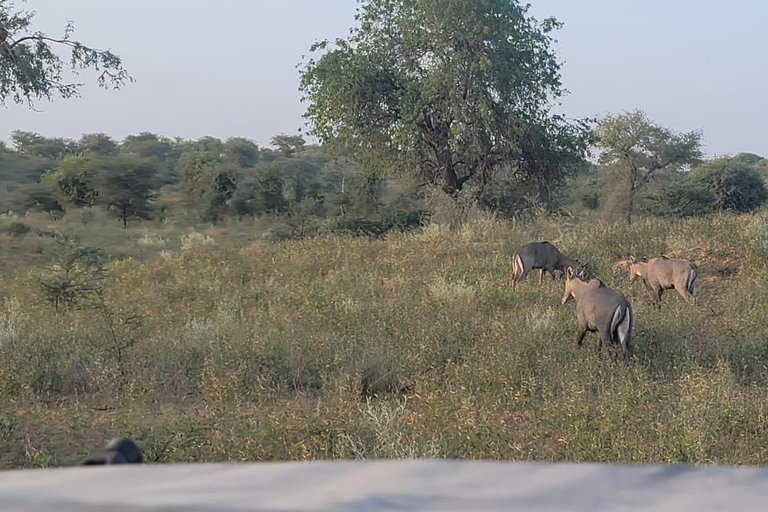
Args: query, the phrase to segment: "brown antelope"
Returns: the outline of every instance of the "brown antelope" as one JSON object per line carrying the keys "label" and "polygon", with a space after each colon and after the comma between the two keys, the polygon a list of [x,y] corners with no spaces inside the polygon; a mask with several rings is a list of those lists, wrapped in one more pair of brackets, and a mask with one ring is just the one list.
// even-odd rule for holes
{"label": "brown antelope", "polygon": [[614,343],[620,343],[622,348],[624,360],[629,363],[631,334],[634,321],[632,307],[627,299],[621,292],[606,286],[600,280],[595,279],[585,282],[574,274],[573,269],[568,268],[566,272],[565,291],[561,301],[564,306],[573,297],[576,302],[576,313],[579,325],[576,337],[577,344],[581,345],[587,332],[598,332],[598,350],[603,346],[610,350]]}
{"label": "brown antelope", "polygon": [[688,260],[667,258],[663,256],[644,262],[640,262],[631,256],[629,260],[629,278],[632,283],[640,276],[651,289],[655,303],[660,304],[663,291],[674,288],[687,302],[696,303],[693,293],[694,283],[698,274],[697,267]]}
{"label": "brown antelope", "polygon": [[570,267],[574,269],[575,275],[580,277],[584,277],[586,265],[582,265],[576,260],[566,256],[558,250],[558,249],[548,241],[527,244],[516,251],[513,256],[513,265],[514,269],[513,280],[514,286],[525,278],[532,269],[539,269],[539,283],[543,283],[543,277],[545,272],[549,272],[555,280],[555,271],[558,270],[565,274],[566,268]]}

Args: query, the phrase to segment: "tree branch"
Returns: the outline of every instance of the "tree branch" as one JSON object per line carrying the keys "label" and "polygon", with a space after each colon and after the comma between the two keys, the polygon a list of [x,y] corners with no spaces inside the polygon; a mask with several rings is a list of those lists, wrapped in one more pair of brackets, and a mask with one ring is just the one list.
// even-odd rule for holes
{"label": "tree branch", "polygon": [[45,41],[57,44],[61,44],[73,48],[84,48],[97,53],[109,53],[109,50],[91,48],[87,47],[81,43],[67,39],[58,39],[45,36],[37,34],[39,35],[26,36],[19,38],[9,45],[5,45],[11,50],[21,43],[27,41]]}

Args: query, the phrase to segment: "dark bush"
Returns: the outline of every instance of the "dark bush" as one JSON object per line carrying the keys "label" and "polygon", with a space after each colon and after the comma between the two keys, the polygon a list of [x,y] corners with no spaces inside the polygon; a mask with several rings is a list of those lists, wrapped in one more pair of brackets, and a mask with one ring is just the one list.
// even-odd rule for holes
{"label": "dark bush", "polygon": [[359,216],[346,215],[333,220],[329,227],[329,231],[333,233],[346,234],[350,234],[358,236],[366,236],[376,238],[384,235],[390,230],[391,224],[386,220],[379,218],[371,218]]}
{"label": "dark bush", "polygon": [[649,203],[645,210],[651,214],[664,217],[691,217],[703,215],[714,212],[715,196],[706,184],[700,183],[683,174],[680,174],[659,185],[656,191],[649,196]]}
{"label": "dark bush", "polygon": [[754,167],[742,161],[732,158],[719,158],[705,163],[691,171],[689,178],[692,182],[706,187],[714,196],[713,208],[717,211],[750,212],[760,208],[768,199],[768,191],[762,178]]}
{"label": "dark bush", "polygon": [[9,225],[7,233],[11,235],[20,237],[24,236],[30,232],[31,228],[22,222],[14,221]]}

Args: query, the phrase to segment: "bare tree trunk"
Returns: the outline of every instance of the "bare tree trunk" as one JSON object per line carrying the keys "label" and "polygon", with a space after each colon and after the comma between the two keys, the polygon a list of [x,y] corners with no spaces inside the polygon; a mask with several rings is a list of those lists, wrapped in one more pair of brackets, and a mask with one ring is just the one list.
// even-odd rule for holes
{"label": "bare tree trunk", "polygon": [[451,196],[462,189],[463,184],[459,179],[455,171],[455,169],[449,158],[445,161],[441,162],[441,166],[443,169],[443,190]]}
{"label": "bare tree trunk", "polygon": [[631,225],[632,221],[632,217],[634,206],[634,199],[637,192],[639,188],[637,178],[637,169],[633,166],[632,174],[631,174],[629,182],[629,192],[627,200],[626,217],[627,225]]}

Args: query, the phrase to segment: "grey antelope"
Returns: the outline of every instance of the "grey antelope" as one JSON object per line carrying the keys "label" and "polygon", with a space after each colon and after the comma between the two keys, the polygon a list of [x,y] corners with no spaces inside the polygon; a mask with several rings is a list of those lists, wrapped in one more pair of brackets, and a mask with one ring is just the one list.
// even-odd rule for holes
{"label": "grey antelope", "polygon": [[693,295],[694,283],[698,274],[697,267],[688,260],[680,259],[673,259],[662,256],[645,262],[640,262],[631,256],[629,260],[629,274],[630,282],[634,282],[639,277],[643,278],[652,291],[653,297],[657,304],[661,302],[661,297],[664,290],[674,289],[689,303],[697,303]]}
{"label": "grey antelope", "polygon": [[603,346],[610,349],[614,343],[620,343],[622,348],[624,360],[629,363],[631,335],[634,319],[631,305],[627,299],[621,292],[606,286],[599,279],[593,279],[588,282],[584,282],[574,274],[573,269],[568,268],[566,272],[565,291],[561,301],[564,306],[573,297],[576,302],[576,313],[579,325],[576,337],[577,344],[581,345],[587,332],[598,332],[598,350]]}
{"label": "grey antelope", "polygon": [[548,242],[544,241],[527,244],[516,251],[513,256],[513,284],[514,286],[525,278],[532,269],[540,269],[539,278],[539,284],[543,282],[544,273],[548,272],[555,278],[555,271],[558,270],[565,274],[566,268],[571,267],[577,276],[584,277],[586,265],[581,265],[578,261],[567,256],[560,252],[555,246]]}

